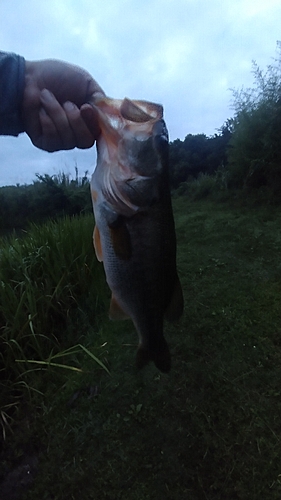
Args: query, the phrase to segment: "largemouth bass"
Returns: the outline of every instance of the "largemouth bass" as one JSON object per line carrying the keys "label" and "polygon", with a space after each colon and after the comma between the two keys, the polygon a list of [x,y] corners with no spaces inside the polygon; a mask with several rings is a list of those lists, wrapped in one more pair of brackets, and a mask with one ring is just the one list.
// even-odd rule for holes
{"label": "largemouth bass", "polygon": [[91,191],[96,225],[94,231],[94,246],[98,260],[103,262],[107,282],[112,292],[109,314],[111,319],[120,319],[131,318],[139,335],[139,345],[136,357],[136,366],[141,368],[152,360],[161,372],[169,372],[171,365],[170,352],[163,333],[164,316],[169,320],[176,320],[181,316],[183,308],[183,295],[176,268],[176,239],[169,184],[168,135],[164,120],[162,106],[144,101],[118,100],[103,97],[93,103],[97,113],[101,133],[97,143],[97,164],[91,180]]}

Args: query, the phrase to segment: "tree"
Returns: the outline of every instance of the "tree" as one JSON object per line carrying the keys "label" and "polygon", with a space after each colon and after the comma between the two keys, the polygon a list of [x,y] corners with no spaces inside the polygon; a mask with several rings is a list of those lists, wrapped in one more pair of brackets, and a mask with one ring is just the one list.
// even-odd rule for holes
{"label": "tree", "polygon": [[92,207],[88,175],[87,171],[81,179],[78,175],[78,170],[76,166],[75,170],[76,174],[73,180],[69,174],[60,173],[54,176],[44,175],[37,175],[37,179],[30,185],[21,185],[0,187],[0,235],[7,234],[14,229],[19,230],[26,227],[31,222],[40,223],[50,218],[55,219],[65,215],[75,215],[88,212],[92,214]]}
{"label": "tree", "polygon": [[258,188],[266,185],[276,193],[281,191],[281,150],[280,146],[281,134],[281,42],[277,42],[277,57],[272,65],[267,66],[265,73],[258,67],[257,62],[253,62],[254,85],[252,89],[233,90],[235,113],[233,131],[228,155],[230,179],[231,184],[236,187]]}
{"label": "tree", "polygon": [[179,184],[188,180],[196,178],[203,173],[211,175],[219,168],[225,165],[227,156],[226,152],[232,131],[231,128],[232,121],[228,120],[221,128],[218,133],[212,137],[208,137],[204,134],[195,134],[197,135],[188,134],[183,141],[177,139],[170,144],[171,185],[175,188],[179,186]]}

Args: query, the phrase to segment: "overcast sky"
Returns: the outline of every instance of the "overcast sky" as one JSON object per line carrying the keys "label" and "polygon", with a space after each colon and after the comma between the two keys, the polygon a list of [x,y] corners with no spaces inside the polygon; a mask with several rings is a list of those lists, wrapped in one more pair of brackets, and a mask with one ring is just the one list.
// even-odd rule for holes
{"label": "overcast sky", "polygon": [[[143,99],[161,103],[164,107],[165,118],[171,140],[178,138],[183,139],[189,133],[204,133],[211,137],[233,113],[231,106],[232,94],[230,88],[252,87],[253,83],[252,66],[253,59],[264,70],[276,54],[276,42],[281,39],[281,0],[75,0],[0,0],[0,50],[19,53],[28,60],[50,58],[61,59],[81,66],[88,70],[111,97]],[[33,182],[36,173],[52,175],[61,171],[72,174],[76,164],[82,176],[86,170],[93,171],[95,163],[95,150],[46,153],[35,148],[24,133],[17,138],[0,136],[0,185]]]}

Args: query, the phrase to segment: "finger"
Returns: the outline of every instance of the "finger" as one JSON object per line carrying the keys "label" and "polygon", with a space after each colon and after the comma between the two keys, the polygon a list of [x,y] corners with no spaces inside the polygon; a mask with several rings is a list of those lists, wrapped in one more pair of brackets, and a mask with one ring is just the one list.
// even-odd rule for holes
{"label": "finger", "polygon": [[40,105],[40,90],[31,86],[26,85],[24,92],[24,96],[21,109],[22,118],[25,131],[29,136],[34,145],[38,147],[36,143],[40,142],[41,134],[42,133],[39,115]]}
{"label": "finger", "polygon": [[61,149],[71,149],[75,147],[75,136],[70,125],[64,109],[63,108],[52,93],[46,89],[41,90],[41,102],[45,110],[52,121],[54,125],[58,135],[61,141]]}
{"label": "finger", "polygon": [[68,101],[62,105],[65,112],[70,126],[75,137],[75,143],[76,147],[83,149],[91,147],[94,143],[96,137],[93,134],[89,129],[83,119],[79,109],[74,103]]}
{"label": "finger", "polygon": [[81,115],[87,126],[90,131],[95,139],[96,140],[99,136],[101,132],[100,129],[98,119],[98,112],[96,108],[89,104],[84,104],[80,109]]}
{"label": "finger", "polygon": [[39,112],[39,116],[41,127],[41,134],[37,141],[33,143],[39,148],[49,152],[53,152],[62,149],[62,142],[57,130],[52,120],[48,115],[44,108],[41,108]]}

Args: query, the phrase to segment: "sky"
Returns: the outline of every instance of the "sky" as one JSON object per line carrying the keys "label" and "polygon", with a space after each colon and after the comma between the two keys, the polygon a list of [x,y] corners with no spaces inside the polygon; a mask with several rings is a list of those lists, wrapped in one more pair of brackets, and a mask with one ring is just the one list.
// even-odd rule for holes
{"label": "sky", "polygon": [[[27,60],[55,58],[79,65],[89,71],[110,97],[140,99],[161,103],[164,107],[164,115],[171,141],[178,138],[183,140],[187,134],[205,133],[209,137],[217,133],[226,120],[234,115],[231,89],[253,87],[252,61],[256,61],[259,67],[264,71],[276,55],[276,44],[281,38],[281,0],[81,0],[0,0],[0,50],[20,54]],[[74,177],[76,165],[81,176],[87,171],[92,174],[96,160],[95,148],[48,153],[35,148],[26,134],[15,137],[0,136],[0,186],[32,183],[36,178],[36,173],[54,175],[64,171]]]}

